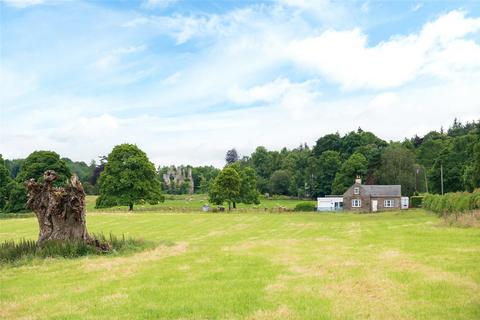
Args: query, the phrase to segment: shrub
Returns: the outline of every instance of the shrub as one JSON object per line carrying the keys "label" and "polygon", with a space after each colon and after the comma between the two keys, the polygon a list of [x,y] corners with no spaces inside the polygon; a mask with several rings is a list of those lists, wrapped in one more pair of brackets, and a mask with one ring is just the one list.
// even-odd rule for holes
{"label": "shrub", "polygon": [[294,211],[315,211],[316,209],[316,205],[313,203],[305,202],[303,203],[299,203],[295,206]]}
{"label": "shrub", "polygon": [[422,201],[423,203],[424,196],[412,196],[410,199],[411,203],[411,206],[414,208],[420,208],[422,205]]}

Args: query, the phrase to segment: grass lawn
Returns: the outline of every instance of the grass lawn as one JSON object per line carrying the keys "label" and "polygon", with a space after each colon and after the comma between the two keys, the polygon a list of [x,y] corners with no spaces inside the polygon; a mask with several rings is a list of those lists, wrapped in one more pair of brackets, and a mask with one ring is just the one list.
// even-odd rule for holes
{"label": "grass lawn", "polygon": [[[23,266],[0,266],[0,319],[158,319],[413,319],[480,319],[480,229],[438,227],[439,219],[418,209],[405,212],[370,214],[284,214],[246,213],[223,214],[148,212],[133,214],[126,213],[90,212],[87,217],[89,231],[120,234],[156,241],[173,241],[173,246],[160,246],[151,250],[126,256],[112,257],[89,257],[70,260],[56,259],[34,261]],[[0,240],[36,237],[37,227],[35,217],[0,220]]]}
{"label": "grass lawn", "polygon": [[[208,203],[208,194],[178,195],[169,195],[165,195],[166,200],[163,202],[156,205],[151,205],[147,204],[141,205],[135,205],[134,210],[141,211],[152,211],[159,210],[157,211],[172,210],[188,210],[201,211],[202,206]],[[242,209],[265,209],[285,208],[292,209],[299,203],[310,202],[316,205],[316,201],[312,200],[282,199],[267,199],[260,197],[261,203],[258,205],[252,204],[248,205],[241,203],[237,204],[237,208]],[[87,210],[91,212],[96,210],[101,211],[129,211],[127,206],[104,209],[95,209],[95,200],[98,196],[87,196]],[[216,205],[212,205],[212,207],[217,207]]]}

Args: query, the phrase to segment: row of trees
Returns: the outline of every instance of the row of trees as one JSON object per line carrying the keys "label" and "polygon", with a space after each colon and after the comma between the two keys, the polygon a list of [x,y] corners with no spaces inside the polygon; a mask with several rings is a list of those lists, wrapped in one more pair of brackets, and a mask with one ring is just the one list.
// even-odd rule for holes
{"label": "row of trees", "polygon": [[[226,156],[226,166],[221,171],[213,167],[191,167],[196,192],[209,193],[211,202],[219,204],[226,202],[234,207],[240,202],[249,203],[258,203],[258,192],[299,197],[315,197],[330,194],[342,194],[353,182],[355,176],[360,175],[367,184],[401,184],[404,195],[411,195],[417,192],[441,193],[443,180],[443,192],[471,191],[480,186],[480,122],[462,124],[456,120],[448,130],[432,131],[422,137],[417,136],[400,142],[386,142],[373,134],[359,129],[341,136],[337,133],[326,135],[318,139],[315,145],[311,148],[305,144],[291,150],[270,151],[260,145],[251,155],[240,158],[235,149],[229,150]],[[125,144],[114,148],[107,158],[102,156],[99,164],[93,162],[89,165],[63,158],[51,151],[35,151],[23,160],[3,160],[0,155],[0,207],[7,211],[18,211],[24,209],[26,199],[25,180],[33,178],[41,181],[43,172],[48,169],[55,170],[59,176],[57,184],[63,184],[72,173],[76,173],[85,184],[87,192],[100,191],[96,206],[128,205],[131,209],[139,200],[154,203],[162,200],[161,191],[161,166],[157,171],[144,152],[133,145]]]}
{"label": "row of trees", "polygon": [[[253,168],[257,176],[257,186],[260,193],[280,194],[301,197],[315,197],[330,194],[343,194],[352,183],[355,176],[360,175],[366,184],[401,184],[403,194],[409,196],[415,193],[426,192],[441,193],[441,175],[443,170],[444,192],[470,191],[480,185],[480,122],[462,124],[456,120],[448,130],[432,131],[422,137],[417,136],[400,142],[387,142],[368,132],[359,129],[341,136],[337,133],[325,135],[317,140],[315,145],[311,148],[305,144],[291,150],[284,148],[279,151],[271,151],[259,146],[250,156],[235,160],[243,165]],[[232,155],[237,153],[230,150],[226,157],[227,164],[232,162]]]}

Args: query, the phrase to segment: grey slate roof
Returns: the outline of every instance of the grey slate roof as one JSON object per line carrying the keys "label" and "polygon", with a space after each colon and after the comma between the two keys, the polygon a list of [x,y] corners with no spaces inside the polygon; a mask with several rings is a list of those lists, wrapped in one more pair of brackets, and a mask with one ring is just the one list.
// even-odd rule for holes
{"label": "grey slate roof", "polygon": [[365,191],[366,193],[372,196],[396,196],[400,197],[401,195],[401,186],[399,185],[363,185],[361,186]]}

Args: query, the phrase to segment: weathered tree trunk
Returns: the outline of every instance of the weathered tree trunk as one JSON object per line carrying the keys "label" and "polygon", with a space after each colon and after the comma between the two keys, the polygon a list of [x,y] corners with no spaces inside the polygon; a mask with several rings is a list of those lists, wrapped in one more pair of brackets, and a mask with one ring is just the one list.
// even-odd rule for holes
{"label": "weathered tree trunk", "polygon": [[129,205],[129,211],[133,211],[133,207],[134,205],[135,204],[131,203]]}
{"label": "weathered tree trunk", "polygon": [[44,173],[44,183],[39,183],[32,179],[27,182],[28,196],[27,207],[33,210],[37,217],[39,225],[39,235],[37,244],[40,245],[48,240],[75,240],[84,241],[90,244],[94,245],[102,250],[109,250],[108,245],[100,243],[89,236],[86,226],[85,203],[85,193],[81,183],[76,175],[71,176],[69,185],[64,188],[53,187],[53,183],[58,177],[54,170],[49,170]]}

